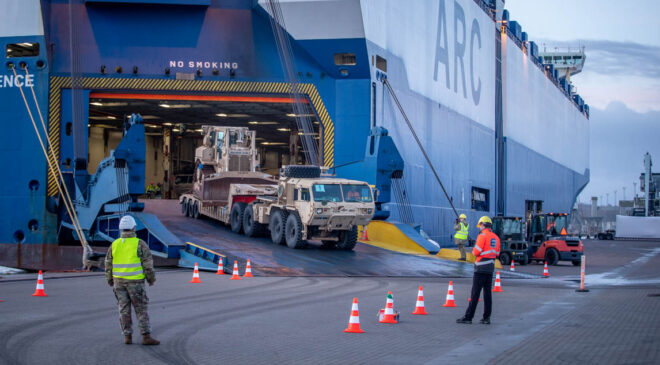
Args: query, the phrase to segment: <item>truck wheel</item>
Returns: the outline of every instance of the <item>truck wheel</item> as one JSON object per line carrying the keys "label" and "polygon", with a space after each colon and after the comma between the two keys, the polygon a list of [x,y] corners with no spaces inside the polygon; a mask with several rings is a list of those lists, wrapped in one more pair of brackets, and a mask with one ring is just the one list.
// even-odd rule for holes
{"label": "truck wheel", "polygon": [[499,259],[502,265],[510,265],[511,261],[511,256],[510,254],[506,252],[502,252],[499,256]]}
{"label": "truck wheel", "polygon": [[558,251],[553,248],[551,248],[547,250],[545,258],[548,264],[552,266],[557,264],[560,256]]}
{"label": "truck wheel", "polygon": [[257,222],[254,218],[254,213],[253,204],[249,204],[245,209],[243,216],[243,228],[244,234],[248,237],[257,237],[263,233],[263,225]]}
{"label": "truck wheel", "polygon": [[318,178],[320,175],[320,169],[318,166],[308,165],[290,165],[284,167],[281,173],[282,177],[301,178]]}
{"label": "truck wheel", "polygon": [[276,244],[281,245],[285,243],[285,226],[287,215],[287,211],[277,210],[271,214],[269,224],[272,242]]}
{"label": "truck wheel", "polygon": [[230,212],[230,222],[231,230],[235,233],[240,233],[242,229],[244,214],[246,206],[246,203],[239,202],[234,204]]}
{"label": "truck wheel", "polygon": [[357,242],[358,235],[357,226],[354,226],[351,230],[345,231],[341,231],[339,234],[339,240],[337,243],[337,247],[342,250],[349,251],[353,250]]}
{"label": "truck wheel", "polygon": [[193,206],[192,212],[192,216],[194,219],[198,219],[199,217],[199,206],[197,201],[196,201]]}
{"label": "truck wheel", "polygon": [[299,249],[305,246],[305,242],[302,238],[302,231],[303,229],[302,222],[297,212],[295,212],[288,215],[285,226],[285,234],[287,246],[290,248]]}
{"label": "truck wheel", "polygon": [[185,217],[187,214],[187,199],[184,198],[181,203],[181,212]]}
{"label": "truck wheel", "polygon": [[604,235],[602,233],[598,233],[597,235],[597,239],[600,240],[604,240]]}

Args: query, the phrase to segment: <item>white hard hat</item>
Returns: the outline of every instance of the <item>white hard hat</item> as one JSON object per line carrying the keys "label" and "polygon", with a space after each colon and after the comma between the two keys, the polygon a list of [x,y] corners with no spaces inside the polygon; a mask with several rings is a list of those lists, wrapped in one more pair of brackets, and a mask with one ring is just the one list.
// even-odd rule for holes
{"label": "white hard hat", "polygon": [[126,215],[121,218],[119,225],[119,229],[122,230],[131,230],[135,228],[136,227],[136,223],[133,217],[129,215]]}

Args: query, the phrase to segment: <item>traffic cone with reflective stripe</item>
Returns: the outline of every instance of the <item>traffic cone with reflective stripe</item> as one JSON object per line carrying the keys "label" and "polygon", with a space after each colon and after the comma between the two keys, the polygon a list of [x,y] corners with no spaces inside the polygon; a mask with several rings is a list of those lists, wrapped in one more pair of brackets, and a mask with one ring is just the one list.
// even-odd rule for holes
{"label": "traffic cone with reflective stripe", "polygon": [[41,270],[38,273],[38,277],[35,292],[31,295],[34,296],[46,297],[48,296],[45,292],[44,285],[43,274]]}
{"label": "traffic cone with reflective stripe", "polygon": [[193,277],[190,283],[202,283],[200,279],[198,267],[198,263],[195,263],[193,275]]}
{"label": "traffic cone with reflective stripe", "polygon": [[366,332],[360,328],[359,320],[358,299],[354,298],[353,300],[350,317],[349,318],[349,323],[347,329],[344,330],[344,332],[349,333],[362,333]]}
{"label": "traffic cone with reflective stripe", "polygon": [[368,226],[366,225],[363,226],[362,237],[359,239],[362,241],[367,241],[369,240],[368,236],[368,232],[367,230]]}
{"label": "traffic cone with reflective stripe", "polygon": [[387,297],[386,306],[383,318],[378,322],[382,323],[387,323],[394,324],[398,323],[395,318],[393,307],[393,300],[392,291],[388,292]]}
{"label": "traffic cone with reflective stripe", "polygon": [[503,292],[501,285],[500,274],[498,270],[496,273],[495,285],[492,291],[495,292]]}
{"label": "traffic cone with reflective stripe", "polygon": [[232,276],[230,280],[241,280],[241,279],[239,275],[237,260],[235,260],[234,263],[233,271]]}
{"label": "traffic cone with reflective stripe", "polygon": [[216,275],[224,275],[223,259],[221,256],[219,259],[217,273],[216,271]]}
{"label": "traffic cone with reflective stripe", "polygon": [[427,315],[427,313],[425,310],[424,299],[423,288],[424,287],[420,286],[418,292],[417,300],[416,303],[416,307],[414,311],[412,314],[417,315]]}
{"label": "traffic cone with reflective stripe", "polygon": [[510,269],[510,271],[515,272],[515,264],[514,260],[511,260]]}
{"label": "traffic cone with reflective stripe", "polygon": [[456,307],[454,295],[453,282],[454,281],[450,281],[449,283],[448,290],[446,297],[446,303],[442,306],[445,307]]}
{"label": "traffic cone with reflective stripe", "polygon": [[246,266],[246,270],[243,276],[244,277],[253,277],[251,269],[251,263],[249,259],[248,258]]}
{"label": "traffic cone with reflective stripe", "polygon": [[544,266],[543,277],[547,278],[548,276],[549,278],[549,274],[547,262],[544,262]]}

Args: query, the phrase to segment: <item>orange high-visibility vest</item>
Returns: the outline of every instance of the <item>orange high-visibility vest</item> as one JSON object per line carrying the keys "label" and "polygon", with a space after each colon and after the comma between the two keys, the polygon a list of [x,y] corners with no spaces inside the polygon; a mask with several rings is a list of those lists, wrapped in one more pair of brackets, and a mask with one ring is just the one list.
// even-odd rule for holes
{"label": "orange high-visibility vest", "polygon": [[477,240],[472,252],[476,258],[475,265],[480,265],[493,263],[495,258],[500,254],[500,249],[501,249],[499,237],[489,229],[483,229],[477,238]]}

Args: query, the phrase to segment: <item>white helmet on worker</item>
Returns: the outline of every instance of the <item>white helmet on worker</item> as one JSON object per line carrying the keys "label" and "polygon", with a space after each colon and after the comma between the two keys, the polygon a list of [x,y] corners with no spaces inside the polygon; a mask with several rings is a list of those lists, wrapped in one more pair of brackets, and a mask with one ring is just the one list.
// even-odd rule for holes
{"label": "white helmet on worker", "polygon": [[479,220],[477,225],[483,224],[487,224],[492,225],[492,220],[487,216],[482,216]]}
{"label": "white helmet on worker", "polygon": [[467,219],[466,215],[464,214],[460,214],[459,217],[459,219]]}
{"label": "white helmet on worker", "polygon": [[124,215],[121,219],[119,223],[119,229],[122,230],[131,230],[135,228],[136,227],[136,223],[133,217],[129,215]]}

